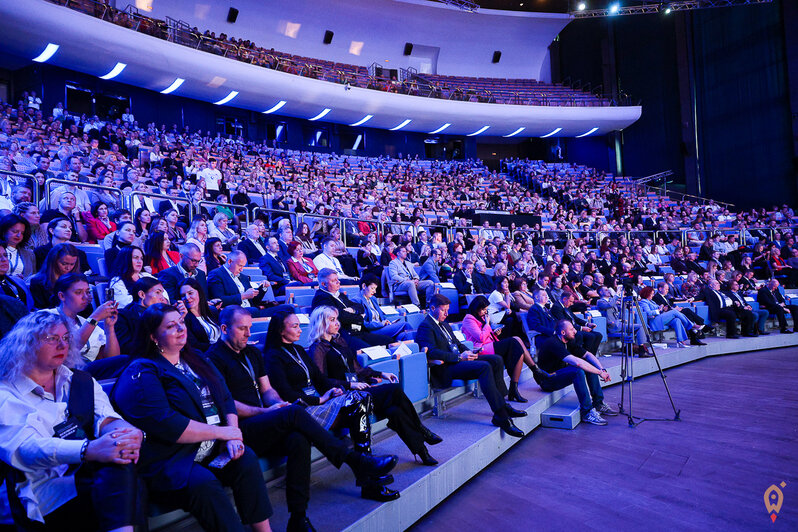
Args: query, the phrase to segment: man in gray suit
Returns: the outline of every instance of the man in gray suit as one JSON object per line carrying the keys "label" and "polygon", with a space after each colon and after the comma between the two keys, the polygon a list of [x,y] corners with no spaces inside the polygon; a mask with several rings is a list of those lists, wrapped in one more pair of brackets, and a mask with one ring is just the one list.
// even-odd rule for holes
{"label": "man in gray suit", "polygon": [[388,279],[392,286],[394,295],[401,295],[405,294],[409,296],[412,303],[417,306],[422,307],[417,293],[421,290],[425,292],[426,302],[430,301],[435,292],[435,285],[432,281],[420,279],[413,266],[407,259],[408,250],[404,247],[399,247],[396,251],[396,258],[389,263],[388,272]]}
{"label": "man in gray suit", "polygon": [[[374,274],[365,274],[362,278],[360,284],[360,292],[351,298],[351,302],[358,303],[363,307],[365,312],[363,325],[366,330],[373,333],[389,336],[399,340],[405,339],[400,337],[405,331],[412,331],[412,326],[403,320],[393,322],[389,320],[378,304],[375,295],[379,284],[379,280]],[[413,339],[412,335],[407,339]]]}

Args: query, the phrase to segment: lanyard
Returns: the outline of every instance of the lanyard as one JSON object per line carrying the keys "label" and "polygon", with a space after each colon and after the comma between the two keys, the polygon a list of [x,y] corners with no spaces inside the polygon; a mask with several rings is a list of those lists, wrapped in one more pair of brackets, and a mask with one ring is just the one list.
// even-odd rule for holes
{"label": "lanyard", "polygon": [[347,360],[347,359],[341,351],[334,345],[332,340],[330,340],[329,343],[330,344],[330,348],[338,354],[341,358],[343,362],[347,372],[351,371],[351,369]]}
{"label": "lanyard", "polygon": [[259,406],[264,407],[262,400],[259,390],[257,382],[255,376],[254,369],[251,364],[246,354],[242,352],[241,355],[243,359],[239,361],[247,372],[251,378],[253,385],[257,393],[258,400],[259,402]]}
{"label": "lanyard", "polygon": [[299,355],[289,351],[287,347],[283,346],[282,348],[303,370],[305,374],[307,379],[307,383],[310,384],[311,382],[309,370]]}
{"label": "lanyard", "polygon": [[11,247],[7,247],[6,250],[8,251],[13,250],[13,261],[9,258],[11,266],[10,267],[9,274],[13,275],[17,274],[17,269],[19,265],[21,260],[19,255],[19,251],[16,249]]}

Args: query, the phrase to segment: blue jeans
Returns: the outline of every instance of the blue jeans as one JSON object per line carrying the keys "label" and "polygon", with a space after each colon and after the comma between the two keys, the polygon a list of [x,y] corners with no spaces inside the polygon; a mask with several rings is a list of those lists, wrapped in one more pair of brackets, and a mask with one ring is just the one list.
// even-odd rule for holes
{"label": "blue jeans", "polygon": [[683,342],[688,339],[687,332],[692,326],[692,322],[679,312],[674,310],[670,310],[662,314],[662,320],[664,325],[674,330],[678,342]]}
{"label": "blue jeans", "polygon": [[538,383],[543,391],[550,392],[564,388],[572,383],[580,403],[580,411],[582,415],[586,415],[591,409],[603,403],[604,399],[603,391],[597,374],[587,373],[583,370],[574,366],[568,366],[549,375],[550,377],[542,380]]}

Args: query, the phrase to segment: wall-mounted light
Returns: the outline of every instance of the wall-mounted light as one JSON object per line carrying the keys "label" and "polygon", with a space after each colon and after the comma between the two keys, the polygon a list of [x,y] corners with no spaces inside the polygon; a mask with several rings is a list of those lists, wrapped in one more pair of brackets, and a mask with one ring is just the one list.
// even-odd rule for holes
{"label": "wall-mounted light", "polygon": [[352,127],[356,127],[361,125],[365,123],[372,118],[373,118],[373,115],[369,114],[367,114],[367,115],[358,121],[349,125]]}
{"label": "wall-mounted light", "polygon": [[283,107],[287,102],[283,100],[280,100],[279,102],[269,109],[265,111],[263,111],[263,114],[270,114],[275,112]]}
{"label": "wall-mounted light", "polygon": [[333,109],[327,108],[324,109],[324,110],[317,115],[312,118],[309,119],[309,121],[315,121],[320,119],[327,115]]}
{"label": "wall-mounted light", "polygon": [[436,134],[441,132],[451,126],[451,124],[449,123],[445,123],[440,127],[433,131],[429,132],[429,134]]}
{"label": "wall-mounted light", "polygon": [[176,78],[174,82],[168,87],[160,92],[163,94],[169,94],[173,92],[179,88],[184,82],[185,80],[182,78]]}
{"label": "wall-mounted light", "polygon": [[576,136],[575,138],[580,138],[585,137],[590,135],[599,129],[598,127],[595,127],[585,133]]}
{"label": "wall-mounted light", "polygon": [[557,134],[558,133],[562,130],[562,127],[559,127],[549,133],[540,137],[541,138],[547,138]]}
{"label": "wall-mounted light", "polygon": [[59,45],[52,43],[48,43],[43,52],[36,57],[32,59],[35,62],[43,63],[47,61],[56,53],[59,48]]}
{"label": "wall-mounted light", "polygon": [[412,120],[410,119],[406,119],[398,125],[392,128],[390,128],[390,131],[396,131],[401,129],[410,124]]}
{"label": "wall-mounted light", "polygon": [[525,130],[525,127],[520,127],[512,133],[508,135],[505,135],[502,137],[507,138],[513,137]]}
{"label": "wall-mounted light", "polygon": [[117,62],[113,69],[105,75],[99,77],[105,80],[109,80],[117,76],[125,69],[127,65],[125,63]]}
{"label": "wall-mounted light", "polygon": [[469,137],[476,136],[482,133],[488,129],[489,129],[490,126],[486,125],[474,132],[466,135],[467,136]]}
{"label": "wall-mounted light", "polygon": [[239,93],[238,91],[230,91],[230,93],[226,96],[220,100],[216,102],[214,102],[214,105],[223,105],[229,102],[235,98]]}

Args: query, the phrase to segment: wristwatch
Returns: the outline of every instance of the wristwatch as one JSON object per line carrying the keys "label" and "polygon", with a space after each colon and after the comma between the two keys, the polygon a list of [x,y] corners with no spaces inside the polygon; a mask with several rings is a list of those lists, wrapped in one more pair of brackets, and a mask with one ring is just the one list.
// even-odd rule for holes
{"label": "wristwatch", "polygon": [[98,320],[92,317],[91,317],[87,320],[91,325],[96,326],[99,324]]}

